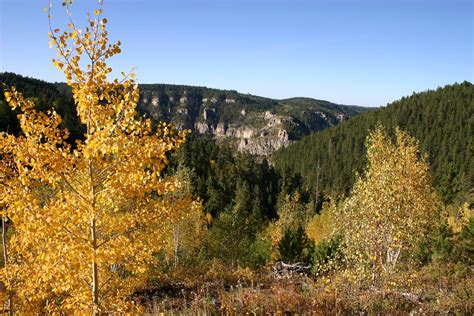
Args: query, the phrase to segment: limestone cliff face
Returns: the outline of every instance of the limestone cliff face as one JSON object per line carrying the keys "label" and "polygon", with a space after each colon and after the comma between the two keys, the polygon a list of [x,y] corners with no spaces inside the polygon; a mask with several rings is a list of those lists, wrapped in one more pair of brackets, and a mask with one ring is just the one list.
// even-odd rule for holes
{"label": "limestone cliff face", "polygon": [[205,134],[213,136],[220,141],[226,139],[236,143],[238,151],[247,152],[257,155],[269,155],[274,151],[282,147],[286,147],[294,141],[289,139],[289,134],[286,126],[290,126],[293,128],[300,128],[296,122],[290,117],[274,115],[268,111],[257,114],[266,123],[262,126],[242,125],[238,123],[229,124],[221,123],[214,125],[205,121],[195,122],[194,131],[200,134]]}
{"label": "limestone cliff face", "polygon": [[172,121],[178,129],[191,129],[193,133],[200,135],[209,135],[217,140],[233,143],[239,151],[246,152],[257,155],[268,155],[280,148],[285,147],[311,132],[324,129],[361,112],[366,108],[338,105],[325,101],[303,98],[280,100],[276,100],[240,94],[235,91],[227,91],[197,87],[166,85],[140,85],[141,97],[139,105],[139,112],[148,116],[155,121]]}
{"label": "limestone cliff face", "polygon": [[261,156],[262,155],[269,155],[276,150],[289,145],[295,141],[290,141],[287,134],[285,130],[281,130],[279,134],[275,137],[258,137],[247,139],[241,139],[238,143],[238,150],[244,152],[248,152],[248,153]]}

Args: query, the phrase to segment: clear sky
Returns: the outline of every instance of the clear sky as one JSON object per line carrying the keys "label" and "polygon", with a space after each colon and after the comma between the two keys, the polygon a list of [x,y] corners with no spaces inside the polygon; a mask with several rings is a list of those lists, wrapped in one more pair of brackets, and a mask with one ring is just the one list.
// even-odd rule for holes
{"label": "clear sky", "polygon": [[[472,0],[332,0],[321,1],[275,0],[105,0],[105,15],[108,19],[111,38],[123,41],[123,53],[113,61],[114,70],[127,71],[134,67],[139,83],[167,83],[197,85],[227,89],[274,98],[305,96],[346,104],[369,106],[384,105],[414,91],[421,91],[464,80],[474,81],[473,47],[474,39],[474,9]],[[48,47],[48,20],[43,10],[48,0],[0,0],[0,71],[9,71],[49,81],[65,81],[64,76],[50,63],[56,52]],[[85,20],[84,10],[92,7],[97,2],[90,0],[76,0],[73,9],[75,21]],[[61,9],[60,0],[55,0],[53,23],[63,27],[65,13]]]}

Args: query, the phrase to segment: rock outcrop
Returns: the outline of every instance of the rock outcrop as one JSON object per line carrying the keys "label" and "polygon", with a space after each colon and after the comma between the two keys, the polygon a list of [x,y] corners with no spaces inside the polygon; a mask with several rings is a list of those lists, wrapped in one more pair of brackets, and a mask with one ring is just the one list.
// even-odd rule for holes
{"label": "rock outcrop", "polygon": [[228,91],[196,87],[168,85],[141,85],[141,99],[139,105],[140,113],[150,117],[155,121],[173,121],[178,129],[190,129],[198,135],[209,135],[217,140],[233,143],[239,151],[247,152],[257,155],[267,155],[298,140],[303,136],[315,131],[320,130],[336,124],[366,110],[365,108],[339,105],[325,101],[303,98],[276,100],[248,95],[239,94],[235,91]]}

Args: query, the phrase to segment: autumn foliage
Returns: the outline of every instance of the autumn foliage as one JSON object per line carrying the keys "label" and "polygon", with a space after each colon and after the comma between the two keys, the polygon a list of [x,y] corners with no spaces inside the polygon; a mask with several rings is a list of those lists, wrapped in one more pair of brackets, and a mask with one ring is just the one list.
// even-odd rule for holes
{"label": "autumn foliage", "polygon": [[428,165],[425,157],[420,154],[417,141],[399,128],[395,130],[396,141],[393,142],[380,125],[366,137],[368,163],[367,168],[363,175],[358,177],[350,196],[340,205],[339,220],[336,228],[343,237],[343,254],[348,268],[359,278],[365,278],[376,282],[380,276],[396,272],[401,262],[408,263],[413,263],[416,250],[419,245],[428,241],[429,234],[440,220],[439,205],[434,189],[431,184]]}
{"label": "autumn foliage", "polygon": [[11,107],[20,109],[19,119],[23,133],[17,137],[4,133],[0,134],[0,155],[1,203],[4,227],[8,224],[10,237],[4,241],[5,264],[0,273],[10,310],[21,312],[101,312],[131,310],[133,304],[127,298],[143,280],[149,266],[164,243],[162,233],[169,218],[176,218],[192,209],[199,209],[200,205],[187,196],[178,195],[171,199],[180,182],[174,177],[163,178],[162,172],[167,163],[167,155],[181,146],[188,132],[176,132],[171,125],[163,123],[154,130],[149,120],[137,117],[136,107],[140,93],[133,74],[126,75],[120,80],[109,81],[107,76],[113,71],[107,64],[107,60],[120,52],[120,43],[109,44],[105,19],[100,6],[88,20],[88,26],[83,30],[78,29],[72,20],[65,32],[51,28],[51,45],[57,47],[58,57],[53,63],[66,74],[67,83],[71,88],[81,123],[87,128],[84,138],[72,147],[66,142],[68,131],[60,129],[61,118],[54,110],[47,113],[38,112],[33,102],[24,98],[14,87],[5,87],[5,96]]}
{"label": "autumn foliage", "polygon": [[[110,79],[112,72],[108,59],[121,52],[121,42],[110,43],[100,0],[97,9],[87,17],[86,26],[80,29],[71,18],[65,31],[50,27],[50,45],[58,51],[53,64],[63,72],[74,99],[78,118],[85,133],[73,143],[57,111],[39,112],[33,100],[26,98],[13,86],[3,86],[5,99],[12,109],[16,109],[21,129],[19,134],[0,133],[0,214],[2,218],[2,264],[0,270],[0,298],[3,312],[14,314],[139,314],[147,307],[147,312],[230,313],[399,314],[405,312],[431,314],[460,312],[471,315],[474,220],[471,203],[443,207],[432,186],[427,157],[420,152],[418,141],[397,127],[392,138],[380,124],[366,137],[367,164],[346,196],[332,196],[319,188],[319,162],[317,166],[316,191],[311,190],[292,170],[278,170],[248,155],[235,153],[230,147],[218,145],[201,138],[187,143],[178,155],[173,155],[184,143],[189,130],[179,132],[169,123],[154,124],[136,113],[140,93],[133,73],[122,73],[121,79]],[[303,267],[296,273],[275,269],[276,260]],[[65,0],[64,6],[69,17],[72,0]],[[169,293],[182,303],[163,299]]]}

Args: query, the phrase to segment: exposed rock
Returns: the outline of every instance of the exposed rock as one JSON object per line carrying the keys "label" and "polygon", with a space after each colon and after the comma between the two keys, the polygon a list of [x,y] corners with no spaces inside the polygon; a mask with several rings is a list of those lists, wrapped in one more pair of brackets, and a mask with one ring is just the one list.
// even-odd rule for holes
{"label": "exposed rock", "polygon": [[268,155],[276,150],[289,145],[295,141],[291,141],[284,137],[283,138],[275,137],[255,137],[247,139],[243,138],[239,140],[238,146],[238,150],[243,152],[247,152],[251,154],[258,155]]}
{"label": "exposed rock", "polygon": [[240,137],[243,138],[249,138],[253,137],[254,133],[254,130],[250,128],[246,128],[241,132]]}
{"label": "exposed rock", "polygon": [[217,124],[217,125],[215,129],[215,135],[218,136],[225,136],[226,131],[227,127],[224,123],[221,123]]}
{"label": "exposed rock", "polygon": [[337,112],[336,117],[339,122],[344,121],[348,118],[342,113],[338,113]]}
{"label": "exposed rock", "polygon": [[281,129],[279,130],[278,131],[278,138],[288,140],[288,132],[286,130],[282,129]]}
{"label": "exposed rock", "polygon": [[267,124],[268,127],[274,127],[278,125],[281,125],[282,124],[283,118],[281,117],[277,117],[273,116],[275,117],[270,118]]}
{"label": "exposed rock", "polygon": [[216,110],[213,108],[205,108],[203,111],[203,119],[206,121],[214,115],[215,115]]}
{"label": "exposed rock", "polygon": [[256,132],[257,131],[253,128],[247,127],[239,128],[229,127],[226,131],[225,135],[228,137],[239,138],[250,138],[254,136]]}
{"label": "exposed rock", "polygon": [[326,120],[327,120],[327,116],[324,112],[318,111],[315,113],[317,114],[322,118]]}
{"label": "exposed rock", "polygon": [[[142,85],[141,100],[139,107],[140,113],[149,115],[154,121],[172,121],[178,129],[190,128],[197,134],[207,134],[217,140],[235,144],[239,151],[243,151],[258,155],[269,155],[274,151],[290,144],[313,131],[321,130],[345,120],[358,113],[354,107],[346,108],[340,105],[331,109],[331,103],[324,101],[305,99],[297,99],[275,100],[249,95],[239,94],[234,91],[230,93],[213,89],[177,86],[171,85],[157,85],[150,86]],[[222,103],[233,105],[227,107]]]}
{"label": "exposed rock", "polygon": [[257,155],[268,155],[279,148],[289,146],[293,141],[289,140],[288,131],[282,128],[269,128],[266,126],[261,129],[246,126],[242,127],[228,126],[223,123],[219,123],[215,126],[211,126],[204,122],[198,122],[194,124],[194,128],[198,134],[209,134],[220,139],[234,139],[239,151],[246,152]]}
{"label": "exposed rock", "polygon": [[273,118],[274,115],[269,111],[265,111],[264,116],[264,118],[268,120],[272,118]]}
{"label": "exposed rock", "polygon": [[[290,145],[293,141],[289,140],[289,136],[286,130],[281,128],[277,129],[271,129],[265,128],[257,133],[252,130],[252,134],[247,134],[242,136],[250,136],[248,137],[241,137],[238,146],[238,150],[241,151],[246,152],[257,155],[268,155],[272,153],[272,152],[281,148]],[[259,136],[252,137],[257,134]]]}
{"label": "exposed rock", "polygon": [[198,133],[201,134],[208,134],[210,129],[209,128],[208,124],[201,122],[196,122],[194,126]]}
{"label": "exposed rock", "polygon": [[179,130],[184,130],[189,128],[189,126],[184,122],[178,122],[174,123],[175,127]]}
{"label": "exposed rock", "polygon": [[186,108],[179,108],[177,111],[177,113],[184,114],[188,115],[188,109]]}

